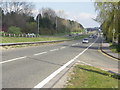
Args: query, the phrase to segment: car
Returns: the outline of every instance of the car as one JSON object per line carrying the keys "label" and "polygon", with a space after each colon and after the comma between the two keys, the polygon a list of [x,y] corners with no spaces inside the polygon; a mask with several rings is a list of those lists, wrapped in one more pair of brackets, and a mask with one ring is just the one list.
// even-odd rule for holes
{"label": "car", "polygon": [[88,38],[84,38],[86,39],[83,39],[82,43],[89,43],[89,42]]}
{"label": "car", "polygon": [[89,38],[92,38],[92,35],[90,35]]}
{"label": "car", "polygon": [[93,37],[94,39],[97,38],[97,35],[94,35]]}

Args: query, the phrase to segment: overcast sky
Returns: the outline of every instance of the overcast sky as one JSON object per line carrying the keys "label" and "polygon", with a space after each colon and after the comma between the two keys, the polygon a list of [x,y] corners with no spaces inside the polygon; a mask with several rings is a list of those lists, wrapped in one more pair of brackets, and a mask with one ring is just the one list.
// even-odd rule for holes
{"label": "overcast sky", "polygon": [[72,20],[74,20],[82,24],[85,28],[90,27],[97,27],[100,25],[91,18],[95,18],[97,14],[95,11],[94,4],[93,2],[34,2],[35,6],[35,8],[34,12],[37,16],[38,12],[38,10],[42,8],[51,8],[57,12],[60,10],[64,11],[64,16],[63,14],[64,18],[66,18]]}

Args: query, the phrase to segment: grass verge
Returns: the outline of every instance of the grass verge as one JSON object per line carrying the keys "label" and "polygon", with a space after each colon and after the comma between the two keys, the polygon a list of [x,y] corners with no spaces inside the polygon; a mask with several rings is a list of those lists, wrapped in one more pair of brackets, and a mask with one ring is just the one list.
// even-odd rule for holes
{"label": "grass verge", "polygon": [[41,41],[45,41],[58,40],[64,40],[69,38],[59,37],[41,37],[31,38],[19,37],[20,38],[14,37],[2,37],[2,43],[10,43],[23,42],[32,42]]}
{"label": "grass verge", "polygon": [[90,35],[79,35],[81,36],[77,36],[72,39],[77,40],[88,37]]}
{"label": "grass verge", "polygon": [[70,75],[70,80],[69,78],[68,82],[65,87],[68,88],[118,88],[118,80],[119,82],[118,77],[120,80],[120,76],[115,75],[110,73],[111,72],[107,72],[97,68],[86,65],[76,65],[73,69],[73,71]]}
{"label": "grass verge", "polygon": [[[55,37],[49,36],[43,36],[35,38],[24,38],[10,37],[4,37],[0,38],[1,40],[2,38],[2,43],[11,43],[24,42],[33,42],[42,41],[46,41],[59,40],[63,40],[72,39],[76,40],[81,39],[85,37],[87,37],[87,35],[80,35],[82,36],[70,37],[65,37],[61,36],[63,37],[59,37],[53,36]],[[5,48],[5,50],[8,49],[18,48],[32,46],[37,46],[49,44],[59,43],[61,42],[55,42],[51,43],[47,43],[33,44],[26,44],[20,45],[6,46],[4,46],[0,47],[4,50]]]}
{"label": "grass verge", "polygon": [[59,40],[63,40],[72,39],[77,40],[88,36],[86,35],[80,35],[82,36],[70,37],[64,37],[50,36],[44,36],[31,38],[19,37],[0,37],[0,38],[2,41],[2,43],[11,43],[24,42],[33,42],[42,41],[46,41]]}

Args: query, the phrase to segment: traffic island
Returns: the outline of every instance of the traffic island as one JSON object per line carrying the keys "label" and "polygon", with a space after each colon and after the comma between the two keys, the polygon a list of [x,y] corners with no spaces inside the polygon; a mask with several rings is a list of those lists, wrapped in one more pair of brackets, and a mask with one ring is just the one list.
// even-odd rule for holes
{"label": "traffic island", "polygon": [[106,71],[101,70],[101,69],[86,65],[82,65],[78,64],[80,65],[75,65],[75,66],[72,71],[73,72],[69,73],[69,77],[70,77],[67,81],[66,86],[65,84],[65,88],[118,88],[118,83],[120,80],[120,76]]}
{"label": "traffic island", "polygon": [[120,60],[120,53],[116,53],[111,50],[110,44],[106,42],[102,42],[100,46],[100,48],[101,52],[110,57],[117,60]]}

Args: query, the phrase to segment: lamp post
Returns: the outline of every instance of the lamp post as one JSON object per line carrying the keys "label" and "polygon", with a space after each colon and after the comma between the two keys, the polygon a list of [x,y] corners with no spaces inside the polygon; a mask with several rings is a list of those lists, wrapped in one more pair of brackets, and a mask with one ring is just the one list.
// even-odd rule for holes
{"label": "lamp post", "polygon": [[56,18],[56,31],[58,34],[57,27],[57,15]]}
{"label": "lamp post", "polygon": [[114,39],[115,29],[113,29],[113,34],[112,43],[114,43]]}
{"label": "lamp post", "polygon": [[38,36],[39,34],[39,13],[38,15]]}

